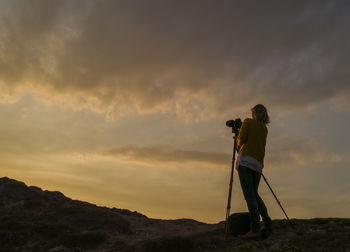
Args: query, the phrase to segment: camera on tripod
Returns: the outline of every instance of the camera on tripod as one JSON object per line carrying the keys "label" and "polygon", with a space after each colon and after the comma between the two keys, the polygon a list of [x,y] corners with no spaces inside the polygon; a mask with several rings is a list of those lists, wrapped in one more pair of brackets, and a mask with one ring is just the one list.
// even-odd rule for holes
{"label": "camera on tripod", "polygon": [[240,118],[238,118],[234,120],[230,120],[226,121],[226,125],[227,127],[231,127],[232,128],[232,132],[234,133],[238,133],[240,128],[242,124],[242,122]]}

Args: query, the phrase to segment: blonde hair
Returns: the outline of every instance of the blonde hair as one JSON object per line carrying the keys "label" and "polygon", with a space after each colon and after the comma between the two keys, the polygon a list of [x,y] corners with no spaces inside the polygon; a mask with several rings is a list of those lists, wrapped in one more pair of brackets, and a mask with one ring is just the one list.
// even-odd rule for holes
{"label": "blonde hair", "polygon": [[261,104],[256,104],[251,110],[253,114],[253,118],[265,124],[271,123],[268,115],[267,110],[265,106]]}

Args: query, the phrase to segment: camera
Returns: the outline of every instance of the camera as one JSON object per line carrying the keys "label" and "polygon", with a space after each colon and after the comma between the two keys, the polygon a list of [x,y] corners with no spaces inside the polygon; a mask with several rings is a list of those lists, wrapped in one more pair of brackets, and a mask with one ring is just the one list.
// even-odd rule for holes
{"label": "camera", "polygon": [[242,124],[242,122],[240,118],[238,118],[234,120],[230,120],[226,121],[226,125],[227,127],[231,127],[232,128],[232,132],[234,133],[238,133],[240,128]]}

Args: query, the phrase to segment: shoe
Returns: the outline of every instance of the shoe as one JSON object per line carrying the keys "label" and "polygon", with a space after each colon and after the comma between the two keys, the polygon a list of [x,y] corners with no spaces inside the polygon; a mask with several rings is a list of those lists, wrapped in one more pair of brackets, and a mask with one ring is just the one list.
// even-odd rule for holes
{"label": "shoe", "polygon": [[259,232],[255,232],[249,231],[249,232],[243,235],[238,236],[239,238],[250,239],[260,239],[261,235],[261,233]]}

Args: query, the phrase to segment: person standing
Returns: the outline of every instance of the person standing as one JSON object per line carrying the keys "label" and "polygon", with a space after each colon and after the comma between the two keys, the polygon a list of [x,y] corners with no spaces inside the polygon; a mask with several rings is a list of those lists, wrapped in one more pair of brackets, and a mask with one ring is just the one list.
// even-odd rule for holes
{"label": "person standing", "polygon": [[266,142],[268,131],[266,125],[270,122],[267,110],[264,105],[258,104],[251,109],[252,113],[252,118],[248,118],[243,121],[237,140],[237,148],[238,154],[236,166],[238,173],[242,190],[246,201],[250,216],[250,231],[241,237],[246,238],[259,238],[261,234],[260,219],[260,214],[262,218],[265,230],[271,233],[271,219],[268,214],[267,208],[258,193],[258,189],[264,164],[265,150]]}

